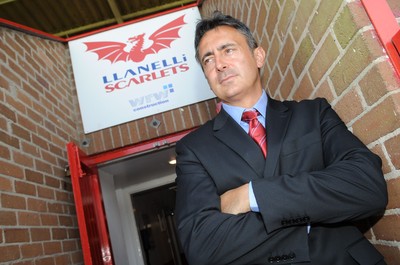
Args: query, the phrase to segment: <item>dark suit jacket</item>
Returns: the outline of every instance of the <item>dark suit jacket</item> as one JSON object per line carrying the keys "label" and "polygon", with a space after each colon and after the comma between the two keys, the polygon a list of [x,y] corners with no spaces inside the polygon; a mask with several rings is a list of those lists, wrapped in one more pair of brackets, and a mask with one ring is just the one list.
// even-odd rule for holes
{"label": "dark suit jacket", "polygon": [[[177,187],[176,216],[179,237],[190,265],[249,264],[294,264],[299,263],[320,265],[385,264],[382,257],[356,227],[352,225],[353,221],[363,219],[382,212],[387,204],[387,193],[386,184],[382,174],[380,158],[371,152],[352,134],[324,99],[279,102],[269,98],[266,123],[267,130],[268,154],[265,161],[260,149],[235,121],[223,110],[213,119],[177,143]],[[235,215],[220,213],[220,195],[249,181],[253,182],[254,192],[261,212]],[[306,229],[310,223],[311,231]]]}

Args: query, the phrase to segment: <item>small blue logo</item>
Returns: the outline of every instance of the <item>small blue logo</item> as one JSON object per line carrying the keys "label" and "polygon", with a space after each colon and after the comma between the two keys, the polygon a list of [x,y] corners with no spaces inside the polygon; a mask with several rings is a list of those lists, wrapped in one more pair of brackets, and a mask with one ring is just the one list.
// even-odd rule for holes
{"label": "small blue logo", "polygon": [[173,84],[170,83],[170,84],[163,85],[163,89],[168,90],[170,91],[168,92],[174,92]]}

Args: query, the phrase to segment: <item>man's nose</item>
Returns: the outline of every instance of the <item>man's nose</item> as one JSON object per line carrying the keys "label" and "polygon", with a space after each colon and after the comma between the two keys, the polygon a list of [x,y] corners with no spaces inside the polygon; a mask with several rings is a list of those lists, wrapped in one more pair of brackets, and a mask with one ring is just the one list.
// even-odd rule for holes
{"label": "man's nose", "polygon": [[218,56],[219,57],[215,57],[215,65],[217,70],[219,71],[223,71],[227,68],[227,64],[225,60],[222,58]]}

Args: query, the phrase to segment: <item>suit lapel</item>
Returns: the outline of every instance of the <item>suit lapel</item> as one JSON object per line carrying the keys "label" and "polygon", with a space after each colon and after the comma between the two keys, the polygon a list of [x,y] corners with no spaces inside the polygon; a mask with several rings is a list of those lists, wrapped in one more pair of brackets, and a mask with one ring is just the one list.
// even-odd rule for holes
{"label": "suit lapel", "polygon": [[273,176],[275,171],[280,153],[282,143],[285,136],[288,124],[292,114],[290,110],[281,102],[268,98],[267,115],[266,122],[268,149],[268,154],[266,160],[264,174],[265,177]]}
{"label": "suit lapel", "polygon": [[258,146],[243,130],[222,108],[221,111],[216,117],[214,123],[214,135],[222,142],[229,147],[248,163],[251,168],[255,171],[257,175],[261,177],[264,169],[265,161],[262,154],[261,150]]}

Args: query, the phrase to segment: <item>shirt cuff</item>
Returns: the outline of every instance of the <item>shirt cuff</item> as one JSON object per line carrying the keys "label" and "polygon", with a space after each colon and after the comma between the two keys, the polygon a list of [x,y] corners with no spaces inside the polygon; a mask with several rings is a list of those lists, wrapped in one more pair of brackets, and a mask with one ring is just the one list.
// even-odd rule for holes
{"label": "shirt cuff", "polygon": [[249,197],[250,207],[251,211],[255,212],[259,212],[259,209],[258,204],[255,197],[252,185],[252,183],[250,180],[249,185]]}

